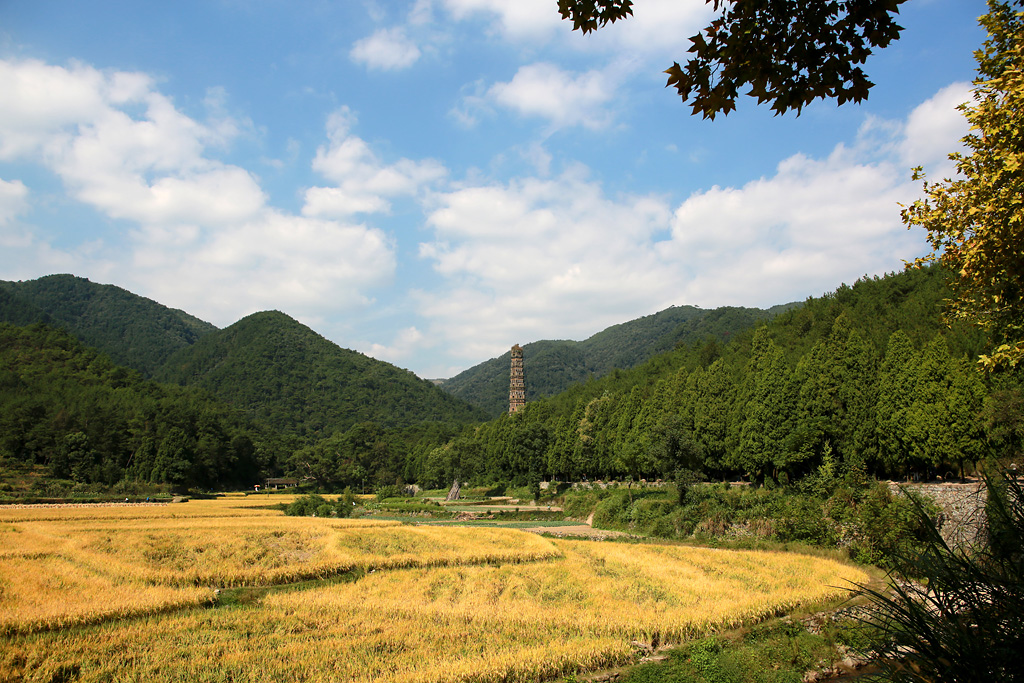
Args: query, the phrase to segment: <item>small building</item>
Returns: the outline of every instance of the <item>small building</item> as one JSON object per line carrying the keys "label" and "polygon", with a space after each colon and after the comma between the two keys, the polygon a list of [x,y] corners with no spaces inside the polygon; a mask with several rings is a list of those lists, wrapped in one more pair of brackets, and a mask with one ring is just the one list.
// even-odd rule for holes
{"label": "small building", "polygon": [[283,488],[289,488],[296,487],[300,480],[293,478],[269,478],[265,480],[265,489],[268,490],[272,488],[276,490]]}

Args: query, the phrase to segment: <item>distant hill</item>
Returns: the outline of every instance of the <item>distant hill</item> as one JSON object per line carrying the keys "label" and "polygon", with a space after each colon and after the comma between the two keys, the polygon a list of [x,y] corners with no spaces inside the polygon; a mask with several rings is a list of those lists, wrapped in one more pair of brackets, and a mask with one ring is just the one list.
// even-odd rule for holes
{"label": "distant hill", "polygon": [[[600,377],[616,369],[630,369],[682,344],[701,342],[711,338],[727,343],[734,334],[801,304],[793,302],[768,309],[729,307],[707,310],[690,306],[672,307],[663,311],[610,327],[581,342],[569,340],[544,340],[523,345],[528,401],[558,394],[574,384],[590,377]],[[444,390],[482,409],[493,417],[507,410],[508,398],[510,352],[475,366],[440,384]]]}
{"label": "distant hill", "polygon": [[115,362],[150,376],[176,351],[195,343],[199,338],[216,330],[214,326],[182,311],[170,308],[116,286],[94,283],[84,278],[65,274],[47,276],[34,280],[10,282],[0,280],[0,321],[22,326],[40,322],[64,329],[86,345],[104,352]]}
{"label": "distant hill", "polygon": [[174,354],[156,374],[157,379],[201,388],[277,430],[306,438],[324,437],[369,420],[385,427],[403,427],[427,421],[466,422],[484,418],[482,412],[408,371],[336,345],[280,311],[255,313],[224,329],[206,335]]}

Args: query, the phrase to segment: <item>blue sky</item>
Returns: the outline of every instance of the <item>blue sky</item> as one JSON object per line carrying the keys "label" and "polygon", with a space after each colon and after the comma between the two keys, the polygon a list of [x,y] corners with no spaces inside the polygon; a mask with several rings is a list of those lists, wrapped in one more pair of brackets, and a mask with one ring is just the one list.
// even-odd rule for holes
{"label": "blue sky", "polygon": [[117,285],[224,327],[257,310],[281,309],[336,342],[429,377],[447,377],[523,343],[543,339],[583,339],[604,328],[676,305],[764,307],[822,294],[864,275],[887,273],[926,251],[924,236],[901,226],[898,207],[920,193],[909,169],[922,164],[934,179],[952,173],[947,157],[967,128],[955,106],[969,98],[985,5],[977,0],[910,0],[901,7],[902,39],[872,57],[865,68],[876,85],[864,104],[813,103],[801,114],[778,117],[744,97],[733,114],[710,122],[694,116],[665,85],[664,68],[685,58],[686,42],[711,16],[701,0],[636,0],[634,18],[584,37],[558,18],[556,0],[433,0],[385,1],[181,0],[173,3],[0,0],[0,279],[15,281],[66,272]]}

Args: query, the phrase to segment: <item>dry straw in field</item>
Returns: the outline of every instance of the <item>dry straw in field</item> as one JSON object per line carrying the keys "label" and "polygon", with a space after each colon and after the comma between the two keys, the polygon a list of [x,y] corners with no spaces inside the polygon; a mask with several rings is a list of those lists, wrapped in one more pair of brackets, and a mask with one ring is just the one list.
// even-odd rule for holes
{"label": "dry straw in field", "polygon": [[[203,544],[186,540],[188,527],[169,522],[149,529],[135,523],[80,525],[69,531],[50,528],[49,547],[82,552],[81,566],[91,567],[95,557],[108,558],[112,572],[133,571],[130,585],[145,585],[156,576],[158,589],[177,576],[238,576],[246,561],[265,562],[249,546],[266,548],[271,539],[287,539],[285,568],[302,562],[294,553],[310,552],[307,562],[331,561],[379,569],[356,582],[271,594],[252,605],[109,622],[90,629],[8,637],[0,659],[0,679],[49,680],[64,667],[72,667],[83,681],[161,680],[190,681],[536,681],[628,661],[633,655],[632,639],[675,641],[840,593],[843,585],[868,578],[860,570],[828,560],[780,553],[726,551],[653,545],[552,541],[513,530],[449,528],[349,527],[326,520],[272,521],[261,517],[249,521],[192,519],[192,538],[208,540],[202,555],[220,552],[215,561],[200,557],[198,570],[177,565],[161,575],[138,549],[126,550],[116,563],[113,558],[128,539],[148,548],[144,533],[162,534],[192,554]],[[258,538],[265,542],[242,544],[237,540]],[[230,550],[215,551],[212,546],[225,543]]]}
{"label": "dry straw in field", "polygon": [[87,511],[77,507],[69,519],[55,520],[40,516],[39,511],[7,512],[9,522],[0,524],[0,631],[28,631],[171,609],[210,601],[216,588],[269,585],[327,577],[348,571],[470,563],[535,561],[559,554],[551,542],[533,535],[490,530],[411,528],[392,522],[255,515],[245,518],[232,508],[223,508],[228,516],[212,516],[212,506],[200,506],[201,515],[169,517],[170,507],[163,507],[164,516],[139,517],[126,508],[101,507]]}

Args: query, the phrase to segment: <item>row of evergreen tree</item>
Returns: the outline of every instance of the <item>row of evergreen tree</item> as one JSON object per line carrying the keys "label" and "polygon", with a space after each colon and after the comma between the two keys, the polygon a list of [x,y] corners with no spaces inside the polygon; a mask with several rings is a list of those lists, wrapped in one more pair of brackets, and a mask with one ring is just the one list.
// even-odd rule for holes
{"label": "row of evergreen tree", "polygon": [[974,330],[944,328],[938,320],[944,288],[941,270],[935,268],[864,280],[824,297],[813,300],[723,347],[712,341],[675,350],[632,372],[614,373],[553,398],[532,402],[524,410],[461,433],[459,437],[423,455],[408,470],[427,486],[442,486],[456,478],[485,482],[509,481],[520,484],[549,479],[645,479],[687,476],[791,482],[827,464],[890,477],[957,475],[984,458],[1019,454],[1023,427],[1020,385],[1014,377],[983,377],[972,360],[983,341]]}

